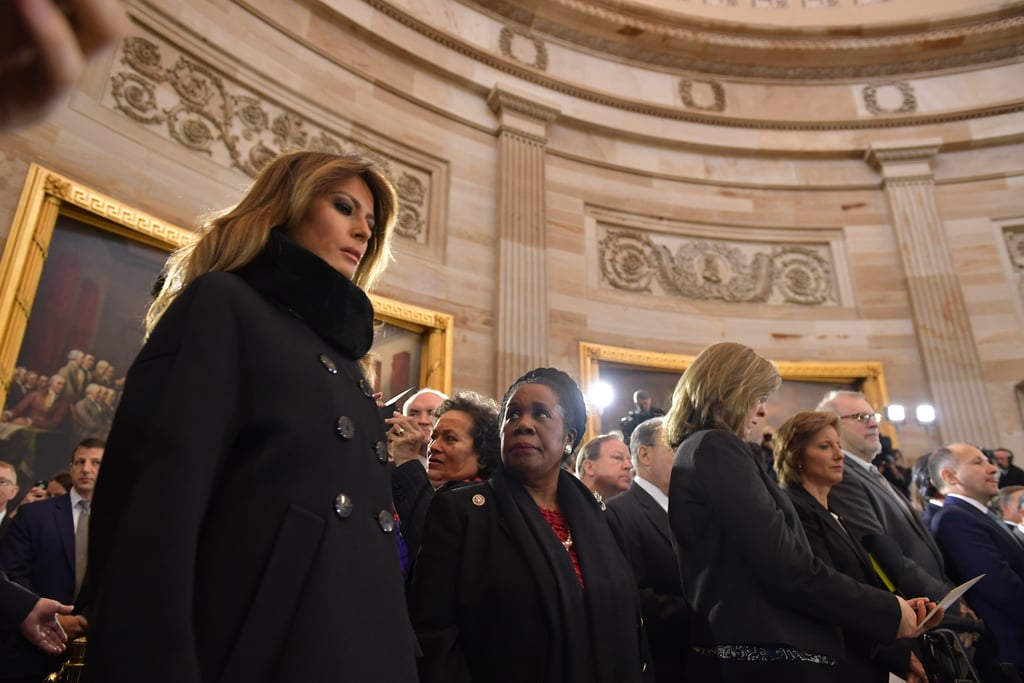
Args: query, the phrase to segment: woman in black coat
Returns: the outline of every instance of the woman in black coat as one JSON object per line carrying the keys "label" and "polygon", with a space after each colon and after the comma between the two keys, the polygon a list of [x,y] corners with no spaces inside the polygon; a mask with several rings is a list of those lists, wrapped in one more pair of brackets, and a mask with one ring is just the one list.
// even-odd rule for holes
{"label": "woman in black coat", "polygon": [[553,369],[537,369],[516,380],[502,402],[501,448],[503,467],[488,480],[434,496],[409,591],[410,613],[424,654],[420,665],[421,683],[638,683],[650,675],[635,583],[629,566],[619,550],[600,505],[590,491],[559,465],[578,445],[586,428],[586,404],[575,382],[564,373]]}
{"label": "woman in black coat", "polygon": [[765,404],[782,382],[775,366],[740,343],[720,342],[703,350],[679,379],[664,425],[665,442],[678,447],[670,482],[669,519],[678,552],[684,594],[693,609],[692,650],[687,664],[688,680],[704,682],[761,680],[818,683],[836,680],[836,664],[843,655],[842,626],[854,629],[877,641],[891,641],[911,634],[918,620],[909,603],[889,593],[866,586],[827,567],[813,555],[792,503],[772,480],[744,442],[765,414]]}
{"label": "woman in black coat", "polygon": [[[844,456],[840,446],[838,414],[827,412],[802,411],[791,417],[777,430],[775,438],[775,467],[780,484],[789,496],[799,516],[814,555],[833,568],[864,584],[882,589],[887,587],[873,568],[867,553],[858,539],[848,533],[839,517],[828,508],[828,492],[843,479]],[[845,654],[838,666],[839,679],[844,683],[887,683],[890,671],[911,683],[924,681],[924,668],[911,650],[911,640],[904,639],[885,645],[866,638],[851,629],[844,629]]]}
{"label": "woman in black coat", "polygon": [[359,365],[372,343],[373,309],[365,291],[384,270],[397,207],[395,191],[380,171],[364,158],[307,152],[285,155],[268,164],[240,204],[209,222],[199,240],[170,257],[161,291],[150,309],[148,341],[131,367],[109,440],[93,504],[89,553],[89,590],[93,592],[86,671],[89,680],[111,683],[132,680],[175,683],[314,681],[415,681],[414,640],[404,604],[391,498],[385,430],[373,393]]}
{"label": "woman in black coat", "polygon": [[[454,489],[472,483],[486,480],[500,464],[500,448],[498,432],[498,407],[494,400],[473,392],[460,392],[443,401],[433,412],[437,419],[428,443],[428,473],[417,456],[396,467],[392,474],[392,490],[403,536],[408,548],[407,564],[412,564],[418,551],[429,506],[436,492]],[[397,424],[391,429],[392,433],[404,428]]]}

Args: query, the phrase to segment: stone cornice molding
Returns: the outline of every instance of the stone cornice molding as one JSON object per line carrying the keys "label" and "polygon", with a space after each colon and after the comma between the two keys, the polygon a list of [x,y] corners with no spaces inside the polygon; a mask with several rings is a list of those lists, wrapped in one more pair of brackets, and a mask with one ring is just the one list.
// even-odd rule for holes
{"label": "stone cornice molding", "polygon": [[[867,119],[800,121],[740,118],[712,111],[687,109],[650,103],[592,90],[553,76],[534,67],[504,58],[500,55],[477,47],[459,38],[423,22],[396,8],[386,0],[363,0],[367,5],[396,22],[455,52],[496,70],[559,94],[592,103],[645,116],[722,127],[762,130],[806,131],[863,130],[944,124],[1014,113],[1024,111],[1024,100],[971,109],[930,114],[885,114]],[[715,65],[705,61],[691,60],[691,71],[700,73]],[[1012,54],[1024,56],[1024,42]],[[802,73],[792,80],[802,80],[807,74]],[[752,64],[750,68],[763,68]]]}
{"label": "stone cornice molding", "polygon": [[[961,25],[903,31],[898,34],[863,35],[871,30],[860,26],[860,35],[828,35],[820,30],[807,29],[804,35],[797,34],[800,29],[779,28],[746,33],[671,21],[665,16],[646,18],[588,0],[548,0],[548,4],[562,7],[545,13],[569,17],[577,14],[585,24],[598,25],[597,31],[589,33],[519,8],[506,0],[472,0],[476,6],[531,27],[535,31],[581,47],[641,63],[721,75],[785,79],[792,69],[806,78],[862,78],[952,68],[1021,56],[1024,45],[1019,38],[1024,27],[1024,16],[994,16],[964,19]],[[924,46],[959,46],[936,59],[917,60],[912,56]],[[622,27],[628,27],[630,36],[644,35],[642,40],[631,40],[629,45],[597,34],[603,28],[607,35],[621,34]],[[810,53],[819,53],[818,66],[804,67]],[[771,64],[773,58],[790,64]],[[960,47],[975,45],[976,49]]]}

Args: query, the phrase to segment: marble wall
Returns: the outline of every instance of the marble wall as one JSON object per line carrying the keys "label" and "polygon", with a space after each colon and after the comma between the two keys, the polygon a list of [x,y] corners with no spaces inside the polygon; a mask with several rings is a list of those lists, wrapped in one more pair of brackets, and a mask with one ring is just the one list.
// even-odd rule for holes
{"label": "marble wall", "polygon": [[[938,404],[938,427],[902,426],[898,436],[911,457],[950,440],[967,439],[1024,451],[1024,423],[1012,389],[1024,371],[1024,59],[999,57],[981,65],[957,57],[945,68],[903,75],[856,72],[821,81],[784,65],[759,79],[740,72],[707,74],[648,64],[533,32],[480,3],[328,0],[143,0],[129,3],[133,30],[114,52],[92,64],[86,81],[48,122],[0,138],[0,232],[8,230],[29,163],[41,163],[176,225],[191,227],[198,215],[234,202],[266,156],[296,146],[367,149],[389,166],[405,204],[393,262],[377,293],[455,315],[454,386],[499,395],[524,364],[546,362],[579,376],[580,341],[691,355],[715,340],[738,339],[777,361],[881,361],[892,402]],[[904,178],[924,178],[907,210],[896,187]],[[923,299],[936,276],[950,294],[940,302]],[[910,265],[924,247],[939,253],[938,265]],[[972,407],[969,424],[943,417],[964,412],[967,395]],[[906,162],[898,150],[925,148],[928,153]],[[936,333],[935,321],[957,322]]]}

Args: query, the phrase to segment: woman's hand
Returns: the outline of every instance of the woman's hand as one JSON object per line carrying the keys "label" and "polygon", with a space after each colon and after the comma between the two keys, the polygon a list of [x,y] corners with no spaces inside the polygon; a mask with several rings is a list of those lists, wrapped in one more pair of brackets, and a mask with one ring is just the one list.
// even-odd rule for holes
{"label": "woman's hand", "polygon": [[938,626],[945,614],[945,609],[939,609],[925,623],[924,620],[930,610],[936,607],[936,603],[924,597],[909,599],[908,603],[916,612],[918,624],[918,635]]}
{"label": "woman's hand", "polygon": [[909,638],[914,637],[917,633],[918,616],[916,610],[907,601],[896,595],[901,611],[901,621],[897,633],[897,638]]}
{"label": "woman's hand", "polygon": [[418,426],[416,426],[410,418],[395,410],[393,417],[384,419],[389,426],[387,433],[388,444],[395,466],[400,466],[408,461],[418,458],[423,451],[427,440]]}

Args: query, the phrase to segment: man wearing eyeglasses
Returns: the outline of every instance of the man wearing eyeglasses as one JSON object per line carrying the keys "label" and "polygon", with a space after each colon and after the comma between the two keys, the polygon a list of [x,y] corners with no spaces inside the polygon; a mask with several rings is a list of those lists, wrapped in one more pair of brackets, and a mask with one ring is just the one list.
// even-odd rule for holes
{"label": "man wearing eyeglasses", "polygon": [[829,504],[840,517],[843,525],[850,533],[860,539],[873,534],[889,536],[900,547],[904,556],[901,589],[905,595],[927,596],[933,600],[940,600],[951,587],[945,574],[942,555],[931,534],[924,526],[905,498],[890,485],[871,462],[882,448],[879,436],[879,418],[862,393],[850,391],[833,391],[828,393],[817,407],[818,411],[833,412],[839,415],[840,439],[845,458],[843,480],[830,491]]}

